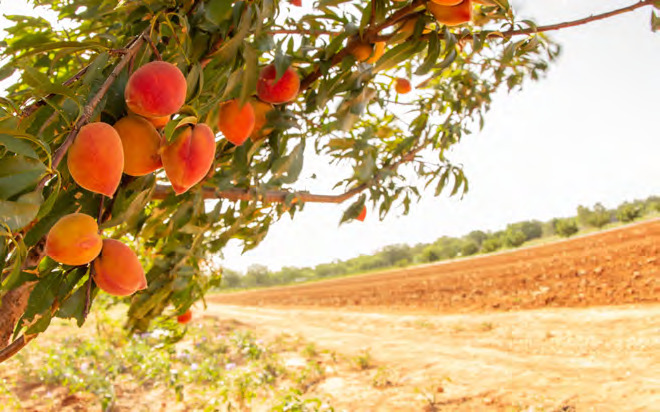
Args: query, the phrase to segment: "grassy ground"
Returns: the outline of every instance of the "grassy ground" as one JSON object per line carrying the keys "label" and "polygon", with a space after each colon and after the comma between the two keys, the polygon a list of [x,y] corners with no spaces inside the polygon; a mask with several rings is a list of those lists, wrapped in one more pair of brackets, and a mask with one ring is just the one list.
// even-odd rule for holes
{"label": "grassy ground", "polygon": [[319,411],[333,410],[324,400],[307,394],[316,384],[325,378],[327,363],[339,362],[336,355],[322,353],[299,337],[282,334],[267,342],[260,340],[253,331],[236,321],[221,321],[216,318],[197,319],[185,328],[168,319],[152,332],[128,337],[116,320],[122,313],[114,309],[112,313],[96,312],[94,318],[80,330],[69,323],[60,321],[50,330],[5,364],[0,374],[0,403],[10,410],[138,410],[201,410],[205,411],[226,410]]}

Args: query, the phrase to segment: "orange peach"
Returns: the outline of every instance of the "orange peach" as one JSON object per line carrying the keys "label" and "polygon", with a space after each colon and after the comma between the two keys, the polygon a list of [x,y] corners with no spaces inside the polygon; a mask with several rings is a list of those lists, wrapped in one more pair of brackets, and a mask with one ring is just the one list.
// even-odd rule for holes
{"label": "orange peach", "polygon": [[192,318],[192,313],[190,309],[189,308],[186,312],[178,316],[177,317],[177,322],[181,324],[185,324],[189,322]]}
{"label": "orange peach", "polygon": [[121,140],[117,132],[111,125],[101,122],[93,122],[82,127],[68,151],[67,163],[70,174],[78,185],[90,191],[103,194],[111,198],[120,183],[124,166],[124,157]]}
{"label": "orange peach", "polygon": [[250,103],[246,103],[241,106],[238,100],[234,99],[220,104],[218,123],[218,127],[228,141],[237,146],[241,146],[253,132],[255,124],[255,115],[253,107]]}
{"label": "orange peach", "polygon": [[206,176],[213,163],[216,147],[214,133],[205,123],[195,125],[185,125],[175,131],[175,139],[169,144],[164,145],[161,150],[161,157],[165,171],[176,194],[182,194],[199,182]]}
{"label": "orange peach", "polygon": [[128,108],[135,113],[150,118],[168,116],[177,112],[185,102],[187,87],[186,80],[183,74],[177,67],[170,63],[162,61],[153,61],[142,66],[131,75],[127,83],[124,93]]}
{"label": "orange peach", "polygon": [[386,43],[384,42],[376,42],[374,45],[374,49],[372,54],[370,58],[366,60],[367,63],[374,64],[384,55]]}
{"label": "orange peach", "polygon": [[102,290],[114,296],[127,296],[132,294],[137,291],[142,290],[147,288],[147,281],[142,267],[137,256],[133,250],[122,242],[112,239],[104,239],[100,255],[94,260],[93,264],[94,274],[93,279],[97,286]]}
{"label": "orange peach", "polygon": [[439,23],[449,26],[454,26],[469,22],[472,20],[472,0],[464,0],[455,6],[448,6],[442,5],[432,2],[427,3],[427,8]]}
{"label": "orange peach", "polygon": [[435,4],[446,6],[454,6],[460,3],[461,3],[462,0],[430,0],[430,2],[437,3]]}
{"label": "orange peach", "polygon": [[374,51],[374,46],[371,44],[365,42],[356,37],[352,37],[348,42],[346,47],[348,51],[357,61],[364,62],[368,60],[372,55]]}
{"label": "orange peach", "polygon": [[359,215],[358,215],[356,219],[359,221],[363,222],[365,220],[367,212],[366,205],[361,211]]}
{"label": "orange peach", "polygon": [[273,129],[269,127],[267,128],[263,127],[268,123],[267,116],[268,113],[273,110],[273,106],[271,104],[267,103],[257,100],[253,100],[250,102],[254,110],[255,120],[254,129],[250,137],[253,141],[257,141],[271,133]]}
{"label": "orange peach", "polygon": [[128,115],[120,120],[113,126],[118,133],[122,143],[124,154],[124,173],[133,176],[140,176],[148,174],[162,167],[162,164],[159,152],[160,144],[160,135],[151,123],[146,119],[141,117]]}
{"label": "orange peach", "polygon": [[410,81],[404,78],[397,78],[395,81],[395,89],[397,93],[401,94],[405,94],[409,93],[412,89],[412,87]]}
{"label": "orange peach", "polygon": [[159,129],[165,127],[172,117],[168,115],[168,116],[157,117],[151,118],[145,118],[157,129]]}
{"label": "orange peach", "polygon": [[45,246],[45,252],[47,256],[60,263],[75,266],[87,264],[93,260],[99,255],[102,245],[102,239],[99,233],[98,225],[95,219],[88,215],[80,213],[73,213],[62,217],[51,228],[47,236]]}
{"label": "orange peach", "polygon": [[262,69],[259,76],[257,84],[257,95],[262,101],[274,104],[286,103],[295,99],[298,94],[300,86],[300,79],[297,73],[292,67],[288,67],[279,80],[276,81],[277,74],[276,69],[274,64],[270,64]]}

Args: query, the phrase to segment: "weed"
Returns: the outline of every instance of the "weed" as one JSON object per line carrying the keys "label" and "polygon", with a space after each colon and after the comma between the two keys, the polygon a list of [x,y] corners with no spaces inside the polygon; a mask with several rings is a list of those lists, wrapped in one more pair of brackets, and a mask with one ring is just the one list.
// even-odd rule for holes
{"label": "weed", "polygon": [[365,349],[357,355],[351,358],[351,363],[359,370],[365,370],[370,368],[373,366],[370,351],[369,349]]}
{"label": "weed", "polygon": [[392,369],[386,366],[380,366],[376,371],[372,379],[372,386],[376,388],[383,388],[396,385],[397,379],[398,381],[396,372]]}

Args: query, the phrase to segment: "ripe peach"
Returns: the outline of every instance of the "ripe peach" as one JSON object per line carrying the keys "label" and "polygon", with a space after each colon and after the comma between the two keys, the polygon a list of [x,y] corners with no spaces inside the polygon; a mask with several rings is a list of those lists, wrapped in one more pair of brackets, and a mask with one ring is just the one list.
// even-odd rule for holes
{"label": "ripe peach", "polygon": [[359,221],[363,222],[365,220],[367,212],[366,206],[365,206],[360,213],[356,219]]}
{"label": "ripe peach", "polygon": [[124,166],[124,156],[121,139],[116,131],[111,125],[101,122],[93,122],[82,127],[68,151],[67,165],[71,175],[78,185],[90,191],[103,194],[111,198],[120,183]]}
{"label": "ripe peach", "polygon": [[439,23],[451,26],[459,25],[468,22],[472,20],[472,0],[464,0],[455,6],[446,6],[431,2],[427,3],[427,8]]}
{"label": "ripe peach", "polygon": [[177,318],[177,322],[181,324],[185,324],[189,322],[190,321],[192,317],[192,313],[190,309],[189,308],[186,312],[181,315],[180,314]]}
{"label": "ripe peach", "polygon": [[364,62],[368,60],[372,55],[374,51],[374,46],[371,44],[365,42],[356,37],[352,37],[348,42],[346,47],[348,51],[357,61]]}
{"label": "ripe peach", "polygon": [[140,176],[148,174],[162,167],[162,164],[159,152],[160,144],[160,135],[151,123],[146,119],[141,117],[128,115],[120,120],[113,126],[118,133],[122,143],[124,155],[124,173],[133,176]]}
{"label": "ripe peach", "polygon": [[131,75],[125,89],[125,99],[129,109],[139,115],[151,118],[171,115],[177,112],[185,102],[187,87],[186,80],[183,74],[177,67],[170,63],[162,61],[153,61],[142,66]]}
{"label": "ripe peach", "polygon": [[62,217],[53,225],[48,234],[45,245],[45,252],[47,256],[60,263],[76,266],[86,264],[92,261],[99,255],[102,245],[102,240],[96,220],[88,215],[80,213],[73,213]]}
{"label": "ripe peach", "polygon": [[374,49],[372,54],[370,58],[365,61],[370,64],[374,64],[384,55],[386,43],[384,42],[376,42],[374,45]]}
{"label": "ripe peach", "polygon": [[168,115],[168,116],[157,117],[151,118],[145,118],[157,129],[159,129],[165,127],[172,117]]}
{"label": "ripe peach", "polygon": [[259,76],[257,84],[257,95],[262,101],[274,104],[286,103],[295,99],[298,94],[300,86],[300,79],[295,70],[291,67],[287,68],[283,75],[279,80],[275,81],[277,75],[275,65],[271,64],[262,69]]}
{"label": "ripe peach", "polygon": [[213,131],[205,124],[186,125],[176,130],[176,135],[174,141],[162,147],[161,152],[161,157],[165,171],[176,194],[182,194],[199,182],[206,176],[214,160],[216,147]]}
{"label": "ripe peach", "polygon": [[272,132],[273,128],[264,128],[268,121],[267,119],[267,115],[273,108],[272,104],[267,103],[257,100],[253,100],[250,102],[254,111],[255,121],[254,128],[252,133],[250,137],[253,141],[257,141],[266,136]]}
{"label": "ripe peach", "polygon": [[147,281],[142,267],[135,252],[129,247],[120,241],[112,239],[104,239],[100,255],[93,261],[94,274],[93,279],[97,286],[102,290],[114,296],[128,296],[139,290],[147,289]]}
{"label": "ripe peach", "polygon": [[218,127],[228,141],[237,146],[241,146],[252,133],[255,125],[255,113],[251,104],[246,103],[241,107],[238,100],[234,99],[220,104],[218,123]]}
{"label": "ripe peach", "polygon": [[412,87],[410,81],[404,78],[397,78],[395,81],[395,89],[397,93],[401,94],[405,94],[409,93],[412,89]]}
{"label": "ripe peach", "polygon": [[462,0],[430,0],[430,2],[437,3],[435,4],[446,6],[454,6],[460,3],[461,3]]}

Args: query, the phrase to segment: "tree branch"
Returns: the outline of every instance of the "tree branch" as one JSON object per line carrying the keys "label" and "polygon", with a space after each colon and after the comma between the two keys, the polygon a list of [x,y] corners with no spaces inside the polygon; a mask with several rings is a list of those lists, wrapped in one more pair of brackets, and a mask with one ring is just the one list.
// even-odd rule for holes
{"label": "tree branch", "polygon": [[[282,190],[271,190],[263,192],[253,189],[234,188],[221,191],[213,188],[203,187],[203,198],[208,200],[213,199],[225,199],[233,201],[249,201],[256,200],[268,203],[285,203],[287,197],[294,193],[294,202],[313,203],[333,203],[337,204],[342,203],[365,190],[371,185],[364,183],[343,193],[335,195],[330,195],[314,194],[307,192],[302,192]],[[420,151],[426,147],[426,141],[404,155],[396,162],[382,169],[383,170],[395,170],[402,164],[412,161]],[[163,200],[172,193],[171,187],[166,185],[157,185],[151,200]],[[373,180],[380,180],[379,175]]]}
{"label": "tree branch", "polygon": [[145,41],[146,34],[142,33],[127,49],[126,52],[121,58],[113,70],[95,95],[83,109],[83,113],[78,120],[65,140],[55,152],[52,161],[52,167],[56,168],[59,164],[81,128],[88,123],[96,108],[111,86],[129,61],[138,51]]}
{"label": "tree branch", "polygon": [[39,334],[34,334],[30,335],[22,335],[0,351],[0,364],[13,356],[26,346],[29,342],[35,338]]}
{"label": "tree branch", "polygon": [[[522,29],[510,30],[502,32],[492,32],[500,34],[505,38],[510,38],[515,36],[532,34],[553,31],[583,25],[588,23],[605,19],[611,17],[629,12],[645,6],[653,5],[655,0],[643,0],[635,4],[611,11],[571,21],[553,24]],[[373,41],[386,41],[392,38],[396,33],[384,35],[376,35],[370,39]],[[462,35],[460,40],[468,40],[474,38],[473,34]],[[425,35],[418,37],[421,39],[428,39],[429,35]]]}

